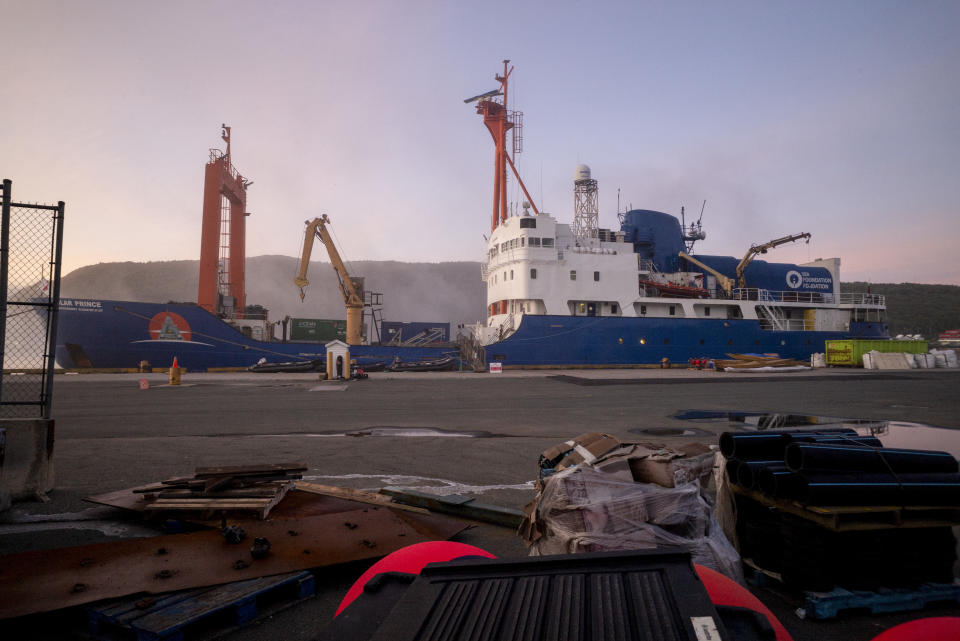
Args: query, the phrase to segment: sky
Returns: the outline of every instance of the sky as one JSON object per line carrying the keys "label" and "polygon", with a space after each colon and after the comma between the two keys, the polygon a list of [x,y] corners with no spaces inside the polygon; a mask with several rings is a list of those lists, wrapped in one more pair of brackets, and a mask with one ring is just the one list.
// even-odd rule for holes
{"label": "sky", "polygon": [[[464,99],[496,88],[504,58],[513,66],[509,107],[524,113],[523,149],[516,163],[537,207],[572,223],[574,168],[586,162],[599,184],[600,226],[616,229],[618,206],[702,216],[707,238],[695,247],[697,253],[742,256],[751,245],[803,231],[813,235],[809,244],[782,245],[764,258],[783,263],[841,257],[841,280],[960,284],[960,2],[927,0],[538,2],[381,0],[244,2],[0,0],[4,37],[0,39],[0,178],[11,178],[16,202],[66,203],[63,273],[99,262],[199,259],[204,167],[211,148],[222,147],[220,124],[231,125],[233,163],[248,180],[247,255],[299,255],[305,221],[325,212],[345,259],[426,262],[484,259],[492,203],[493,145],[480,117]],[[523,200],[513,183],[511,200]]]}

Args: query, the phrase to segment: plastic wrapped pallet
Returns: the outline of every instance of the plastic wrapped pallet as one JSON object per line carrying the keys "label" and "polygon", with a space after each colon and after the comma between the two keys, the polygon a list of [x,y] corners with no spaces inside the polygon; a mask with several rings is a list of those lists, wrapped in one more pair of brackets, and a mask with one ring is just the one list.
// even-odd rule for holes
{"label": "plastic wrapped pallet", "polygon": [[931,354],[935,357],[935,366],[938,368],[943,368],[947,367],[947,358],[945,352],[938,350],[931,350]]}
{"label": "plastic wrapped pallet", "polygon": [[960,364],[958,361],[958,356],[956,351],[952,349],[940,350],[931,348],[930,353],[935,359],[936,367],[945,368],[957,368]]}
{"label": "plastic wrapped pallet", "polygon": [[[646,549],[681,549],[690,552],[694,561],[742,582],[738,553],[725,536],[713,513],[711,504],[701,495],[701,479],[712,477],[715,454],[709,450],[688,456],[669,448],[654,448],[649,444],[621,444],[597,459],[568,466],[559,464],[550,469],[559,470],[539,480],[537,498],[528,507],[520,533],[527,541],[531,555]],[[540,464],[550,465],[556,449],[544,453]],[[575,439],[596,443],[597,439],[584,435]],[[655,479],[664,483],[638,482],[638,477],[644,480]]]}

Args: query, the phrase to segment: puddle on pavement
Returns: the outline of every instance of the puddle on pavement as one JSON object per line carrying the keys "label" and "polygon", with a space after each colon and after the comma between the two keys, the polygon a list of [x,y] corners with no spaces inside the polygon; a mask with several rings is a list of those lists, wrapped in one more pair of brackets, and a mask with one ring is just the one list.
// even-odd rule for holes
{"label": "puddle on pavement", "polygon": [[945,451],[960,458],[960,430],[938,427],[920,423],[897,421],[883,421],[807,415],[741,411],[712,411],[690,410],[674,415],[675,419],[714,425],[726,423],[727,429],[735,431],[762,431],[774,429],[819,428],[853,428],[859,435],[878,437],[884,447]]}

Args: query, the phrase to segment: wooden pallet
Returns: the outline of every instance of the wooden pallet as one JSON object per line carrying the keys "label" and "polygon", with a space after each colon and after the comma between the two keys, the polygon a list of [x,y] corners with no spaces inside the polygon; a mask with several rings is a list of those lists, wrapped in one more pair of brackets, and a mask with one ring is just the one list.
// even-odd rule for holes
{"label": "wooden pallet", "polygon": [[924,609],[930,603],[949,601],[960,603],[960,584],[937,584],[927,583],[916,589],[879,589],[875,592],[853,591],[838,588],[825,593],[809,592],[805,593],[803,617],[821,620],[835,617],[841,612],[847,610],[867,610],[872,614],[880,614]]}
{"label": "wooden pallet", "polygon": [[848,590],[838,587],[828,592],[816,592],[812,591],[794,592],[785,585],[780,574],[762,568],[750,559],[742,559],[748,583],[754,587],[771,589],[790,601],[802,597],[802,606],[797,609],[797,616],[819,620],[830,619],[847,610],[869,611],[872,615],[923,609],[931,603],[947,601],[960,602],[960,584],[926,583],[915,589],[893,588],[879,588],[875,591]]}
{"label": "wooden pallet", "polygon": [[248,624],[259,617],[279,611],[313,595],[315,588],[313,575],[305,570],[291,573],[231,583],[215,587],[181,591],[145,597],[141,595],[102,603],[87,609],[89,631],[96,639],[133,638],[139,641],[185,641],[199,635],[208,636],[212,628],[224,632]]}
{"label": "wooden pallet", "polygon": [[194,477],[180,477],[164,480],[159,484],[133,489],[134,494],[144,494],[144,510],[152,512],[185,512],[210,516],[225,515],[254,517],[264,519],[273,507],[278,504],[293,486],[292,481],[301,478],[301,472],[308,468],[302,463],[286,464],[269,464],[253,466],[197,467]]}
{"label": "wooden pallet", "polygon": [[252,495],[250,489],[245,488],[234,493],[227,491],[217,493],[213,495],[197,496],[175,492],[170,494],[164,493],[153,499],[146,499],[145,512],[184,512],[214,515],[223,514],[250,516],[263,520],[274,506],[278,504],[293,486],[291,481],[269,483],[265,486],[260,486],[257,490],[262,492],[263,496]]}
{"label": "wooden pallet", "polygon": [[747,497],[767,507],[774,507],[783,512],[798,516],[834,531],[870,530],[896,528],[918,528],[960,525],[960,508],[939,506],[810,506],[794,501],[772,499],[759,492],[732,483],[730,486],[733,492]]}

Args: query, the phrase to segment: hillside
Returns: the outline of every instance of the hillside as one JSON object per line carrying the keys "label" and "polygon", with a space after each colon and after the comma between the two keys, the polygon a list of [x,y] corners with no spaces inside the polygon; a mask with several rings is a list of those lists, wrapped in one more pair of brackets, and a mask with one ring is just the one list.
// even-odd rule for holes
{"label": "hillside", "polygon": [[[383,293],[383,316],[384,320],[465,323],[474,323],[484,318],[485,290],[478,262],[410,263],[391,261],[354,261],[349,266],[352,275],[364,277],[367,291]],[[61,297],[96,298],[145,302],[196,301],[199,261],[186,261],[104,263],[79,268],[62,277]],[[308,273],[309,282],[303,302],[293,282],[297,269],[297,259],[283,256],[259,256],[246,259],[247,304],[261,305],[270,311],[270,318],[276,320],[284,317],[344,319],[344,308],[335,273],[328,262],[312,261]]]}
{"label": "hillside", "polygon": [[[485,286],[480,276],[480,264],[475,262],[415,263],[391,261],[356,261],[349,266],[352,274],[365,277],[366,290],[383,293],[383,319],[395,321],[432,321],[456,324],[477,322],[485,317]],[[63,297],[94,298],[141,301],[196,301],[199,261],[165,261],[146,263],[104,263],[80,268],[62,278],[61,291]],[[247,259],[247,303],[265,306],[274,320],[287,316],[303,318],[344,318],[344,310],[337,286],[336,275],[328,262],[312,262],[308,273],[311,283],[301,304],[298,290],[292,283],[297,267],[296,258],[281,256],[260,256]],[[960,327],[960,285],[886,284],[851,282],[840,285],[844,292],[870,292],[886,295],[891,335],[919,333],[932,340],[941,331]]]}
{"label": "hillside", "polygon": [[887,312],[891,335],[904,334],[920,334],[929,340],[935,340],[938,334],[944,330],[960,328],[960,286],[905,283],[895,284],[881,284],[860,282],[842,283],[841,290],[847,292],[866,292],[868,287],[871,293],[886,296]]}

